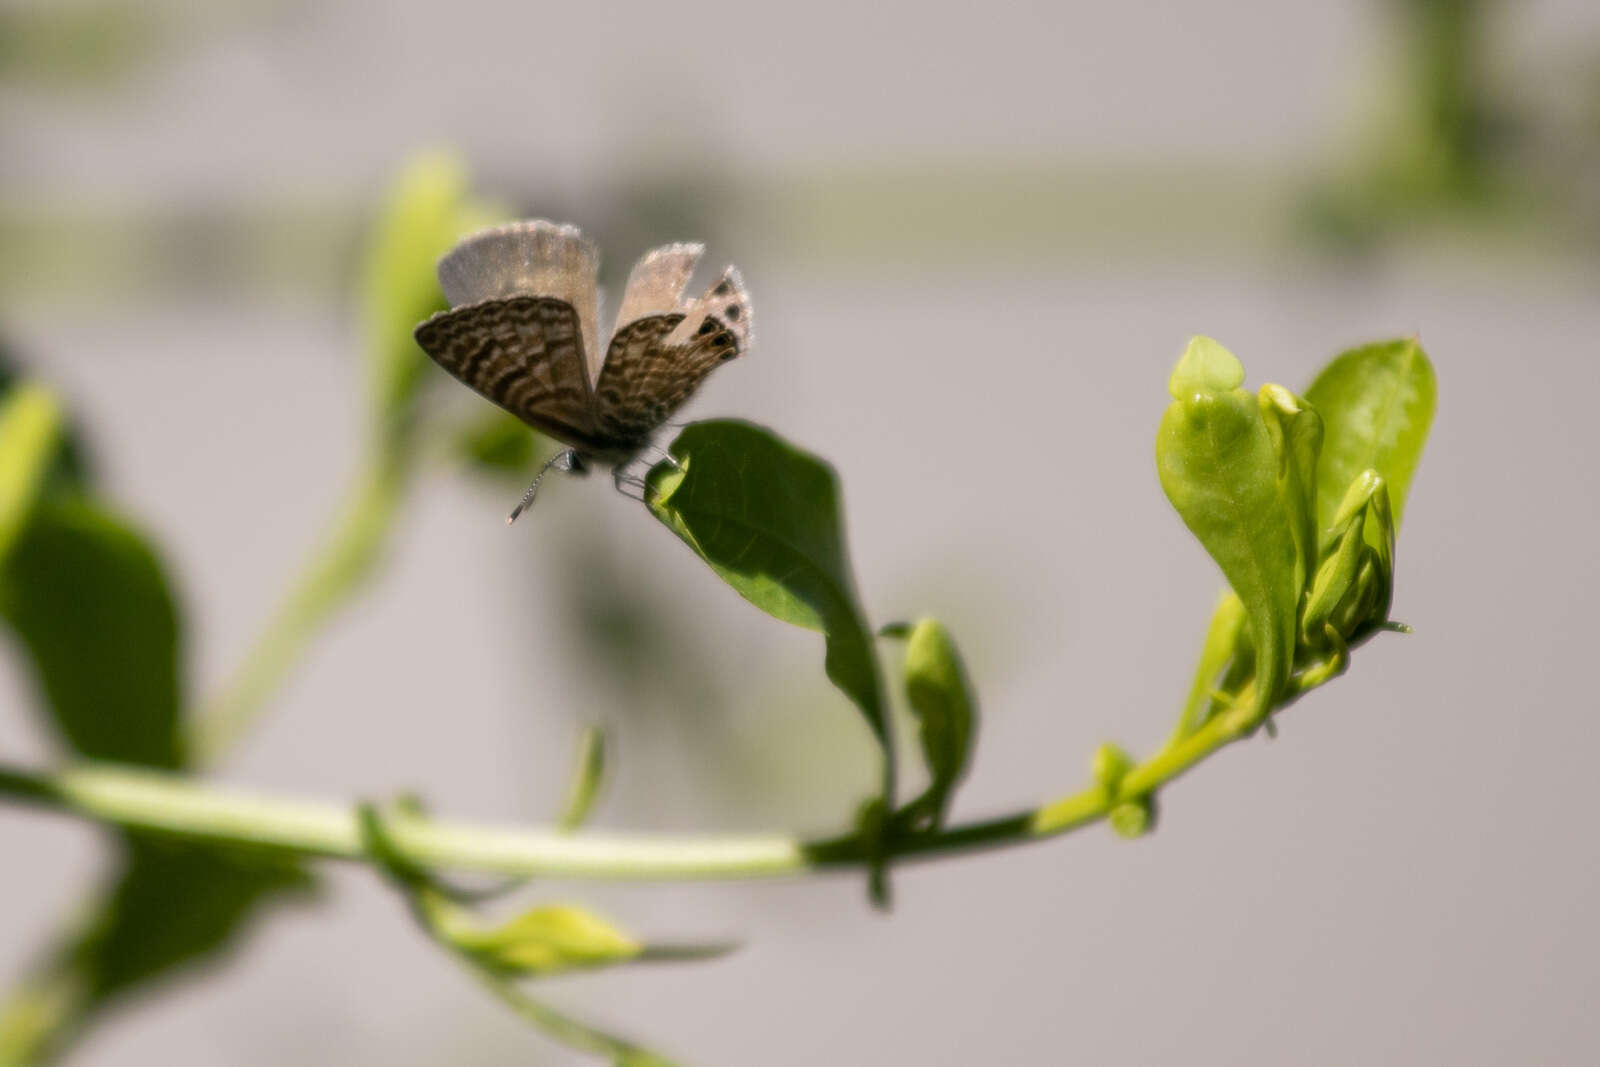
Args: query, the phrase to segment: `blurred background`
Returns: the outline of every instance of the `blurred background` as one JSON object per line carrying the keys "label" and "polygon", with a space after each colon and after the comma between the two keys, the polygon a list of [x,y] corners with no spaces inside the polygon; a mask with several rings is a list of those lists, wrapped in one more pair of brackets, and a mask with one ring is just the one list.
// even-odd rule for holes
{"label": "blurred background", "polygon": [[[1600,1056],[1600,989],[1593,657],[1600,319],[1600,7],[1587,0],[1153,4],[605,4],[0,1],[0,338],[16,361],[64,392],[108,493],[150,531],[180,586],[196,693],[227,680],[357,476],[367,431],[359,295],[363,243],[394,176],[423,148],[458,152],[478,193],[513,213],[574,221],[600,242],[610,290],[647,246],[696,238],[745,272],[757,318],[753,354],[714,376],[687,414],[757,420],[827,457],[840,469],[861,598],[877,621],[933,613],[960,639],[983,703],[979,751],[956,816],[992,815],[1076,789],[1100,741],[1148,752],[1176,714],[1220,577],[1162,499],[1150,459],[1168,371],[1192,332],[1217,336],[1262,380],[1300,387],[1339,349],[1416,332],[1438,367],[1441,406],[1401,537],[1395,615],[1417,630],[1363,647],[1349,675],[1282,716],[1280,737],[1232,747],[1165,792],[1159,832],[1132,844],[1097,828],[1038,845],[902,869],[892,916],[870,912],[859,876],[744,885],[538,886],[543,898],[586,900],[643,935],[743,940],[732,958],[552,980],[548,999],[692,1063],[1581,1064]],[[323,633],[217,776],[233,783],[333,799],[416,790],[452,816],[546,821],[559,802],[576,731],[605,723],[616,764],[598,824],[642,829],[835,831],[870,789],[875,756],[854,711],[822,678],[820,640],[757,615],[604,478],[552,483],[516,528],[501,523],[521,484],[437,451],[426,455],[374,585]],[[226,968],[174,981],[103,1019],[72,1052],[76,1064],[591,1063],[529,1031],[421,938],[394,894],[363,869],[337,869],[318,902],[266,910]],[[103,834],[89,826],[0,806],[0,979],[19,980],[102,867]],[[0,752],[40,764],[56,754],[13,648],[0,676]],[[433,369],[425,405],[475,414],[472,398]]]}

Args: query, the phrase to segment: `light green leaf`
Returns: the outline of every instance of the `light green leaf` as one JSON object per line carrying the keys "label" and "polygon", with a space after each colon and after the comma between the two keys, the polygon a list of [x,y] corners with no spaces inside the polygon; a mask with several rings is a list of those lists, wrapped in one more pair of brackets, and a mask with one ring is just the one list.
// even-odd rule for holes
{"label": "light green leaf", "polygon": [[905,666],[905,682],[908,701],[918,724],[921,747],[930,778],[925,804],[934,826],[942,825],[952,791],[969,765],[977,721],[977,705],[960,656],[947,629],[935,619],[921,619],[911,627],[908,637]]}
{"label": "light green leaf", "polygon": [[1316,508],[1316,474],[1323,433],[1321,420],[1316,411],[1279,384],[1262,385],[1258,395],[1264,421],[1280,461],[1279,472],[1280,486],[1297,549],[1296,587],[1304,589],[1317,565],[1319,544]]}
{"label": "light green leaf", "polygon": [[546,976],[574,969],[591,968],[637,959],[646,947],[591,912],[574,905],[545,905],[533,909],[497,926],[484,926],[468,911],[432,892],[424,889],[420,901],[436,935],[495,973],[523,976]]}
{"label": "light green leaf", "polygon": [[10,389],[0,400],[0,560],[4,559],[30,515],[59,447],[62,421],[60,408],[53,394],[41,385],[25,384]]}
{"label": "light green leaf", "polygon": [[1214,560],[1245,607],[1256,653],[1256,702],[1249,712],[1253,721],[1265,716],[1285,690],[1293,663],[1301,586],[1297,578],[1298,554],[1293,525],[1279,481],[1280,459],[1256,398],[1240,388],[1217,389],[1212,386],[1241,379],[1221,357],[1228,353],[1213,341],[1196,339],[1180,360],[1170,383],[1174,398],[1159,426],[1156,454],[1160,482],[1174,508]]}
{"label": "light green leaf", "polygon": [[1238,596],[1230,590],[1222,594],[1212,617],[1194,673],[1190,690],[1173,735],[1175,741],[1187,736],[1205,722],[1213,705],[1213,694],[1220,684],[1219,677],[1239,653],[1241,632],[1247,622],[1244,607]]}
{"label": "light green leaf", "polygon": [[598,726],[587,726],[580,735],[573,773],[564,805],[556,824],[561,829],[571,831],[580,828],[587,819],[598,797],[605,775],[605,734]]}
{"label": "light green leaf", "polygon": [[1347,490],[1366,469],[1376,470],[1387,483],[1395,526],[1399,527],[1411,481],[1421,458],[1436,407],[1436,381],[1433,367],[1415,337],[1369,344],[1340,354],[1320,373],[1304,395],[1324,420],[1325,436],[1317,475],[1319,531],[1327,531]]}
{"label": "light green leaf", "polygon": [[376,410],[389,418],[401,418],[414,395],[427,361],[411,335],[417,323],[445,305],[435,277],[436,262],[463,233],[485,220],[486,214],[466,201],[466,170],[454,155],[438,152],[420,155],[410,162],[393,186],[379,212],[369,244],[362,286],[363,323],[372,362],[370,375],[375,390]]}
{"label": "light green leaf", "polygon": [[488,408],[454,431],[452,438],[453,450],[473,468],[485,473],[508,477],[525,484],[545,448],[544,440],[517,417],[496,408]]}
{"label": "light green leaf", "polygon": [[61,499],[44,502],[20,534],[0,575],[0,612],[24,643],[51,723],[77,755],[175,769],[184,762],[180,710],[179,641],[177,611],[163,567],[143,538],[129,524],[85,501]]}
{"label": "light green leaf", "polygon": [[690,424],[669,449],[677,465],[664,462],[653,468],[647,478],[651,511],[740,595],[775,618],[823,633],[826,642],[825,673],[859,708],[883,750],[884,797],[892,808],[894,762],[877,661],[869,627],[858,604],[844,538],[838,486],[833,470],[822,460],[787,443],[768,430],[741,421],[723,420]]}

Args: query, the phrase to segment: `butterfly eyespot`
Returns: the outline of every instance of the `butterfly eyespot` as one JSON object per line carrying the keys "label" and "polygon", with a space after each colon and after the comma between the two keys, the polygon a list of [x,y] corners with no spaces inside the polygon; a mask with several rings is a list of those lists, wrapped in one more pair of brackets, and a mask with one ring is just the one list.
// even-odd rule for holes
{"label": "butterfly eyespot", "polygon": [[705,335],[711,333],[716,329],[716,325],[711,318],[707,318],[701,325],[697,332],[701,335]]}
{"label": "butterfly eyespot", "polygon": [[741,316],[742,309],[737,304],[728,306],[726,313],[731,320],[737,321]]}

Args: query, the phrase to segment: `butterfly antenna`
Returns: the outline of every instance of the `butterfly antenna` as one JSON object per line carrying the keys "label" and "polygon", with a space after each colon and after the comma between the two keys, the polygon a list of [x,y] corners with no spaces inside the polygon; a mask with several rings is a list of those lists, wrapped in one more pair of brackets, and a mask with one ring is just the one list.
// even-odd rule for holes
{"label": "butterfly antenna", "polygon": [[507,517],[506,524],[511,525],[533,503],[542,480],[552,468],[564,471],[583,470],[582,461],[574,449],[565,449],[554,456],[544,464],[519,502]]}

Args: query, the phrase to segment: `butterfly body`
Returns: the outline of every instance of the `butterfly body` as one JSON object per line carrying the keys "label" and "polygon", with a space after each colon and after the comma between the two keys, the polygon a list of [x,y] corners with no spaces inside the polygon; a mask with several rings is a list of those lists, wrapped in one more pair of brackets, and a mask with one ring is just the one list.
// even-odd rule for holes
{"label": "butterfly body", "polygon": [[575,228],[534,219],[485,231],[464,239],[439,262],[439,280],[452,307],[419,324],[414,337],[429,356],[454,377],[536,429],[569,445],[575,454],[567,468],[580,472],[586,463],[625,466],[648,445],[651,435],[686,401],[716,366],[744,353],[750,337],[749,300],[736,269],[729,267],[703,297],[685,300],[682,294],[703,250],[700,245],[674,244],[648,252],[634,267],[603,359],[598,345],[596,279],[598,256]]}

